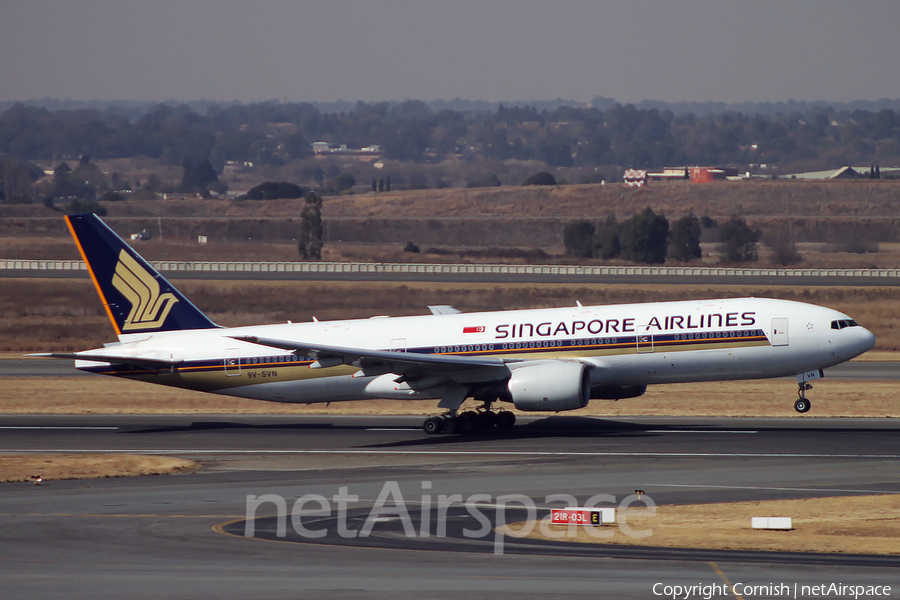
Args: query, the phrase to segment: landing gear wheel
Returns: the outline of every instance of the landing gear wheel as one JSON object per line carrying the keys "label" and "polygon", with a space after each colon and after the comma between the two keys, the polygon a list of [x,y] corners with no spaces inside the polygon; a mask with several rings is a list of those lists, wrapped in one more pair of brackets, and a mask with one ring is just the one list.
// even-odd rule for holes
{"label": "landing gear wheel", "polygon": [[425,433],[431,435],[440,433],[444,428],[444,420],[440,417],[433,416],[426,418],[423,424],[423,429]]}
{"label": "landing gear wheel", "polygon": [[474,413],[466,412],[458,417],[458,433],[466,435],[471,434],[476,432],[477,426]]}
{"label": "landing gear wheel", "polygon": [[496,426],[500,429],[509,429],[513,427],[515,423],[516,417],[514,413],[508,411],[504,411],[496,414]]}
{"label": "landing gear wheel", "polygon": [[496,414],[490,411],[478,412],[476,418],[480,429],[490,429],[496,425]]}
{"label": "landing gear wheel", "polygon": [[809,411],[811,407],[811,404],[809,400],[805,398],[800,398],[795,402],[794,406],[795,410],[799,413],[804,413]]}
{"label": "landing gear wheel", "polygon": [[460,429],[458,420],[454,417],[447,417],[443,419],[443,427],[442,432],[448,434],[453,434],[458,433]]}

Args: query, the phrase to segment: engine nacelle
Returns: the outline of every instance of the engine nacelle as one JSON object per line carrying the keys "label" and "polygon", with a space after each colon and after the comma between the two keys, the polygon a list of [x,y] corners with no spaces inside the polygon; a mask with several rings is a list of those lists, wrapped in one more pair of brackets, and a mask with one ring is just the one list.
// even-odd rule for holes
{"label": "engine nacelle", "polygon": [[514,369],[508,382],[507,387],[510,398],[517,409],[525,411],[561,411],[578,409],[587,406],[590,394],[590,378],[587,366],[576,361],[550,361]]}
{"label": "engine nacelle", "polygon": [[610,385],[592,387],[590,391],[590,399],[597,399],[617,400],[637,397],[643,395],[646,391],[647,385],[620,386]]}

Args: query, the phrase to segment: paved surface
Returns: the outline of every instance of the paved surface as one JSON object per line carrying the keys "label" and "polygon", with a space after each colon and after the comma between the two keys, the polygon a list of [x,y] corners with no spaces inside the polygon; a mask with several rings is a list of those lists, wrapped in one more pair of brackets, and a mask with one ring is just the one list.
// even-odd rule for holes
{"label": "paved surface", "polygon": [[[373,535],[348,539],[338,534],[338,496],[359,496],[347,505],[347,530],[360,530],[385,491],[409,506],[414,530],[437,533],[438,509],[428,511],[429,525],[421,524],[422,507],[434,507],[440,495],[472,499],[476,493],[489,505],[510,494],[521,494],[546,509],[551,494],[571,494],[580,502],[597,493],[612,494],[619,502],[640,488],[658,504],[900,492],[900,424],[890,419],[604,419],[561,417],[525,420],[513,430],[475,437],[426,436],[418,428],[421,419],[402,417],[227,416],[0,416],[0,452],[78,452],[123,450],[175,454],[205,461],[200,473],[175,476],[1,485],[0,490],[0,574],[4,598],[298,598],[519,598],[523,597],[656,598],[653,585],[749,583],[893,585],[893,598],[900,597],[900,559],[687,551],[606,550],[602,553],[503,540],[503,554],[497,554],[492,532],[476,539],[460,535],[461,528],[478,529],[479,522],[456,507],[448,512],[447,537],[405,538],[402,519],[388,516],[373,521]],[[324,529],[331,539],[309,541],[297,535],[295,521],[286,519],[286,536],[277,536],[274,503],[258,508],[254,538],[245,538],[248,496],[284,497],[288,512],[300,496],[315,494],[331,503],[331,522],[304,514],[299,523],[311,530]],[[481,514],[492,520],[497,514],[488,505]]]}

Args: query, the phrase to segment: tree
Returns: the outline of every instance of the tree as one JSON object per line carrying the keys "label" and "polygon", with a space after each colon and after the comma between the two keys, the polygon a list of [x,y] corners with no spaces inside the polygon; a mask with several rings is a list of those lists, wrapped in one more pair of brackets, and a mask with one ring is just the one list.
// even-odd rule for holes
{"label": "tree", "polygon": [[71,189],[71,182],[68,180],[72,170],[66,162],[62,162],[54,169],[53,186],[52,195],[55,197],[61,197],[72,196]]}
{"label": "tree", "polygon": [[744,219],[733,215],[727,222],[719,226],[722,241],[720,247],[723,262],[736,263],[757,261],[757,243],[761,236],[761,232],[750,228]]}
{"label": "tree", "polygon": [[323,239],[324,230],[321,216],[322,200],[317,194],[311,192],[305,196],[305,205],[301,213],[301,220],[300,233],[298,237],[298,251],[302,258],[320,260],[322,248],[324,244]]}
{"label": "tree", "polygon": [[557,184],[555,177],[550,172],[539,172],[527,178],[523,183],[524,186],[533,185],[542,185],[553,186]]}
{"label": "tree", "polygon": [[579,220],[567,224],[564,229],[564,238],[565,254],[569,256],[587,258],[592,258],[592,244],[595,228],[593,224],[585,220]]}
{"label": "tree", "polygon": [[777,264],[784,266],[799,263],[802,259],[793,240],[789,226],[779,226],[766,231],[762,238],[763,242],[772,252],[772,260]]}
{"label": "tree", "polygon": [[250,189],[244,197],[248,200],[264,200],[287,199],[294,199],[301,198],[304,193],[303,188],[298,185],[288,182],[279,182],[267,181]]}
{"label": "tree", "polygon": [[494,173],[491,173],[482,178],[474,180],[468,181],[466,185],[467,188],[496,187],[500,187],[502,183],[498,176]]}
{"label": "tree", "polygon": [[356,181],[353,175],[348,172],[344,172],[336,177],[334,180],[335,190],[339,193],[352,189],[356,185]]}
{"label": "tree", "polygon": [[210,161],[206,159],[201,160],[195,167],[189,157],[184,159],[182,166],[183,170],[181,189],[182,193],[199,193],[205,197],[209,197],[209,190],[211,185],[218,181],[218,176]]}
{"label": "tree", "polygon": [[124,200],[124,196],[119,192],[110,190],[103,193],[100,199],[105,202],[115,202]]}
{"label": "tree", "polygon": [[612,214],[607,217],[606,221],[599,225],[596,230],[593,241],[593,257],[607,260],[616,258],[621,254],[620,231],[620,225]]}
{"label": "tree", "polygon": [[699,219],[692,214],[689,214],[677,220],[672,226],[669,241],[668,256],[676,261],[687,262],[702,257],[702,250],[700,245],[701,227]]}
{"label": "tree", "polygon": [[71,174],[71,178],[74,184],[83,184],[95,189],[99,187],[105,183],[105,177],[99,167],[90,161],[90,157],[84,154],[80,159],[79,163]]}
{"label": "tree", "polygon": [[630,218],[622,223],[620,231],[620,239],[622,255],[624,259],[634,262],[653,264],[659,264],[664,263],[666,258],[669,227],[667,219],[662,215],[656,215],[649,206],[641,213]]}

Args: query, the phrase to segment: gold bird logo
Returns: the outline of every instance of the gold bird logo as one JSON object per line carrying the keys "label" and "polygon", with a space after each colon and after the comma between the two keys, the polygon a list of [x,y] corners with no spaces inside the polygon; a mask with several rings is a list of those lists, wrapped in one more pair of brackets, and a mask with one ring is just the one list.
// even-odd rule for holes
{"label": "gold bird logo", "polygon": [[131,309],[122,327],[122,331],[135,331],[155,329],[161,326],[165,321],[171,309],[178,300],[172,293],[160,294],[160,287],[158,281],[154,278],[132,257],[123,249],[119,255],[118,262],[112,280],[113,285],[131,304]]}

